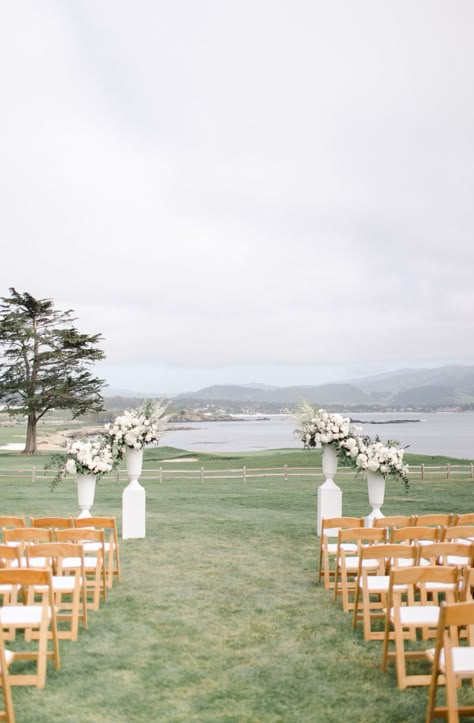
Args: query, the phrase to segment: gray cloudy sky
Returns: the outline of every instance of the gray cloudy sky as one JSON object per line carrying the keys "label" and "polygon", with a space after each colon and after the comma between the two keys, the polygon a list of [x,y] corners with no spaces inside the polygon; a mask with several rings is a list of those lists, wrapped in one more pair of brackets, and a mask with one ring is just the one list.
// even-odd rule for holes
{"label": "gray cloudy sky", "polygon": [[0,60],[2,71],[2,111],[0,115],[0,168],[2,257],[0,296],[12,286],[76,311],[80,330],[104,335],[107,360],[99,370],[113,386],[139,391],[174,392],[215,383],[269,382],[279,385],[322,382],[401,366],[473,362],[474,99],[474,3],[470,0],[221,0],[87,0],[18,0],[0,5]]}

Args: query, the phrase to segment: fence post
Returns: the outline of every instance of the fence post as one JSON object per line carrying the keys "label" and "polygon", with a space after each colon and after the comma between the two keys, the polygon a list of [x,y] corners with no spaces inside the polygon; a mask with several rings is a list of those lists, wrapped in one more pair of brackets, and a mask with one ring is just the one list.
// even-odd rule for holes
{"label": "fence post", "polygon": [[286,463],[284,466],[284,480],[287,481],[288,481],[288,466]]}
{"label": "fence post", "polygon": [[447,477],[449,480],[450,476],[450,465],[448,462],[446,466],[447,470]]}
{"label": "fence post", "polygon": [[116,482],[119,483],[120,483],[120,471],[121,470],[117,469],[116,478]]}
{"label": "fence post", "polygon": [[243,466],[243,481],[245,485],[247,478],[247,470],[246,466]]}
{"label": "fence post", "polygon": [[424,468],[425,466],[422,462],[420,470],[421,480],[424,480]]}
{"label": "fence post", "polygon": [[159,483],[162,484],[162,475],[163,469],[164,468],[160,467],[159,474]]}
{"label": "fence post", "polygon": [[204,481],[204,467],[201,467],[201,483],[205,482]]}
{"label": "fence post", "polygon": [[32,483],[35,483],[36,481],[36,466],[33,466],[32,469]]}

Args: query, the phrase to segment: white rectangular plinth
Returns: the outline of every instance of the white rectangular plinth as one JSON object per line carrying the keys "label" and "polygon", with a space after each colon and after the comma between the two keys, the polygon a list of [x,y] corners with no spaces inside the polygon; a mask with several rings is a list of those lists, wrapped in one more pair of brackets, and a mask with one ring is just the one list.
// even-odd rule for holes
{"label": "white rectangular plinth", "polygon": [[342,517],[342,490],[331,480],[326,480],[326,482],[318,488],[317,513],[317,535],[320,536],[323,518]]}
{"label": "white rectangular plinth", "polygon": [[144,488],[140,484],[136,483],[127,486],[123,492],[122,497],[122,539],[139,538],[145,538],[146,516],[146,493]]}

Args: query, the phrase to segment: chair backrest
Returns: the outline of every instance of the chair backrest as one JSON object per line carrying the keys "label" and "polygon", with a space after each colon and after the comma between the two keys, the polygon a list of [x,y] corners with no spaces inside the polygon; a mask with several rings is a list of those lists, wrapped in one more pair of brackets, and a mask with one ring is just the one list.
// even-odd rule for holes
{"label": "chair backrest", "polygon": [[405,585],[426,585],[426,583],[453,584],[457,584],[459,577],[458,571],[455,567],[441,566],[418,566],[394,568],[390,571],[390,584],[395,588],[400,586],[400,590]]}
{"label": "chair backrest", "polygon": [[0,528],[17,527],[26,527],[26,520],[24,516],[0,516]]}
{"label": "chair backrest", "polygon": [[443,527],[448,526],[451,522],[453,517],[453,513],[433,513],[435,514],[415,515],[415,520],[414,522],[415,526],[420,526],[424,527],[433,526],[439,526]]}
{"label": "chair backrest", "polygon": [[364,519],[355,517],[335,517],[333,518],[323,518],[321,526],[321,538],[326,537],[337,537],[339,529],[350,529],[364,527]]}
{"label": "chair backrest", "polygon": [[13,567],[11,568],[0,569],[0,585],[18,585],[24,587],[32,585],[36,586],[47,585],[51,588],[51,574],[50,570],[41,568],[23,568]]}
{"label": "chair backrest", "polygon": [[468,525],[455,525],[445,528],[443,535],[443,541],[463,541],[467,544],[471,544],[470,543],[474,537],[474,530],[472,526]]}
{"label": "chair backrest", "polygon": [[[470,627],[474,626],[474,602],[461,602],[450,604],[442,602],[440,607],[441,607],[439,626],[440,629],[455,627]],[[472,642],[473,632],[471,629],[471,640]]]}
{"label": "chair backrest", "polygon": [[460,594],[460,601],[464,602],[473,601],[474,603],[474,567],[465,567],[464,572]]}
{"label": "chair backrest", "polygon": [[86,527],[88,528],[58,529],[56,531],[56,538],[58,542],[79,542],[83,541],[98,542],[104,545],[104,533],[103,529],[101,529]]}
{"label": "chair backrest", "polygon": [[74,521],[72,517],[30,517],[32,528],[49,528],[53,529],[58,528],[74,528]]}
{"label": "chair backrest", "polygon": [[420,540],[437,541],[440,528],[436,527],[420,527],[412,526],[414,527],[397,528],[393,528],[391,532],[390,539],[390,543],[397,543],[414,544]]}
{"label": "chair backrest", "polygon": [[474,544],[468,545],[464,543],[452,542],[435,542],[418,546],[418,558],[419,564],[422,559],[428,561],[432,564],[443,565],[456,565],[460,567],[471,567],[474,561]]}
{"label": "chair backrest", "polygon": [[52,530],[48,529],[33,528],[27,527],[29,528],[24,528],[4,529],[4,540],[6,544],[15,543],[32,543],[52,541]]}
{"label": "chair backrest", "polygon": [[381,574],[388,574],[392,566],[396,566],[399,560],[411,560],[414,565],[417,559],[417,551],[416,546],[385,543],[383,544],[375,544],[366,546],[360,548],[359,553],[360,567],[363,568],[363,561],[368,559],[381,561]]}
{"label": "chair backrest", "polygon": [[88,518],[76,518],[73,520],[75,528],[81,528],[94,527],[99,528],[116,530],[116,521],[115,517],[92,517]]}
{"label": "chair backrest", "polygon": [[83,557],[83,547],[81,543],[65,542],[47,542],[33,545],[27,546],[26,551],[26,555],[28,563],[35,558],[44,558],[49,561],[49,565],[55,570],[57,570],[59,560],[66,557]]}
{"label": "chair backrest", "polygon": [[363,527],[359,528],[341,529],[340,528],[338,536],[338,546],[348,542],[356,543],[360,546],[366,544],[383,543],[385,540],[385,530],[382,528],[374,528]]}
{"label": "chair backrest", "polygon": [[0,544],[0,568],[11,567],[12,565],[16,566],[20,564],[21,557],[20,550],[20,546],[15,546],[4,544]]}
{"label": "chair backrest", "polygon": [[382,527],[387,528],[402,527],[407,527],[411,526],[414,522],[414,516],[400,515],[393,515],[380,518],[375,518],[373,522],[373,527]]}
{"label": "chair backrest", "polygon": [[452,524],[457,526],[460,525],[474,525],[474,512],[472,513],[456,514],[453,519]]}

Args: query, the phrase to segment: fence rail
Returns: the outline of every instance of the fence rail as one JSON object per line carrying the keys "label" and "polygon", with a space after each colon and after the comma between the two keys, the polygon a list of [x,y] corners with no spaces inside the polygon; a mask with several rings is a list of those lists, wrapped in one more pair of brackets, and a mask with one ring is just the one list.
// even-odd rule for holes
{"label": "fence rail", "polygon": [[[154,469],[143,469],[140,480],[156,480],[160,483],[179,480],[202,482],[212,480],[242,480],[244,484],[249,479],[269,477],[277,477],[282,478],[286,481],[292,478],[308,478],[325,479],[321,467],[291,467],[284,465],[280,467],[258,468],[241,467],[232,469],[208,469],[204,467],[189,469],[173,469],[161,467]],[[462,465],[409,465],[409,479],[422,479],[427,477],[452,478],[467,478],[474,479],[474,463]],[[40,468],[34,466],[21,469],[0,469],[0,478],[29,479],[34,483],[39,479],[44,480],[51,480],[54,475]],[[341,479],[355,478],[356,474],[353,469],[340,467],[337,472],[337,477]],[[117,482],[128,480],[126,469],[119,469],[114,473]]]}

